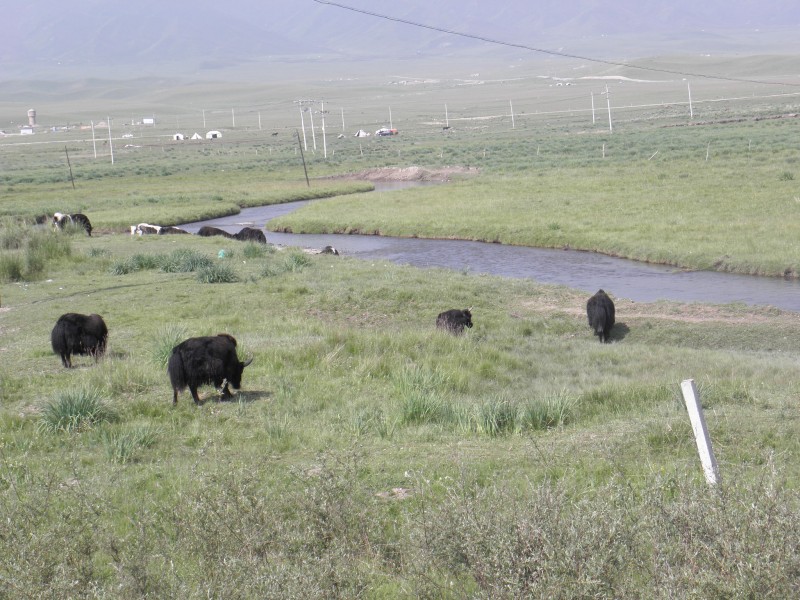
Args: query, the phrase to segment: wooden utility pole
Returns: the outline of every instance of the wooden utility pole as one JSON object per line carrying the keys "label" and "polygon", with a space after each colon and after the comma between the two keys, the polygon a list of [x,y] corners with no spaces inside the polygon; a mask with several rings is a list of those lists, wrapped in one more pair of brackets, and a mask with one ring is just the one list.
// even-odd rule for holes
{"label": "wooden utility pole", "polygon": [[65,144],[65,150],[66,158],[68,165],[70,176],[70,180],[72,184],[73,189],[75,189],[75,185],[69,157],[67,146]]}
{"label": "wooden utility pole", "polygon": [[298,142],[300,148],[300,152],[303,164],[305,176],[308,188],[309,186],[310,188],[310,182],[308,177],[306,163],[304,158],[303,147],[301,143],[300,145],[300,137],[298,132],[296,131]]}
{"label": "wooden utility pole", "polygon": [[607,100],[608,115],[609,129],[610,133],[613,133],[613,128],[611,115],[610,100],[610,94],[607,84],[605,90],[605,93]]}

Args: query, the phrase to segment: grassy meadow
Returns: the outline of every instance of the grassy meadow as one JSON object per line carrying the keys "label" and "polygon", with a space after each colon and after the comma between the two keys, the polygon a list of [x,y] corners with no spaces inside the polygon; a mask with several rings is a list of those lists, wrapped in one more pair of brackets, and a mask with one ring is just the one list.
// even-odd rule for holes
{"label": "grassy meadow", "polygon": [[[445,131],[429,106],[461,91],[425,83],[413,88],[360,83],[359,95],[336,88],[342,105],[386,94],[400,123],[401,135],[385,139],[329,136],[326,159],[320,146],[305,154],[311,184],[306,184],[294,126],[272,113],[267,130],[240,124],[212,142],[174,142],[171,123],[135,131],[134,144],[94,158],[92,139],[81,129],[0,140],[0,598],[716,598],[786,598],[798,595],[800,520],[798,424],[800,315],[767,307],[618,301],[613,343],[601,346],[586,326],[584,292],[529,281],[373,262],[194,236],[129,236],[127,226],[143,221],[165,225],[236,213],[240,207],[325,197],[269,226],[300,231],[361,231],[579,248],[685,266],[794,277],[797,272],[797,126],[792,101],[756,98],[713,106],[691,126],[670,106],[623,111],[613,133],[586,124],[586,113],[541,117],[527,108],[512,127],[509,119],[465,120],[476,108],[451,104],[453,127]],[[241,358],[254,358],[233,401],[217,402],[212,387],[202,388],[199,408],[185,391],[174,408],[165,366],[171,348],[184,338],[225,331],[238,338]],[[99,361],[79,356],[68,371],[50,349],[49,332],[64,312],[100,313],[110,329],[108,354]],[[458,165],[478,171],[444,185],[377,194],[370,183],[337,178],[370,169],[415,166],[432,170]],[[678,384],[689,377],[698,384],[723,481],[714,489],[705,484]],[[96,234],[35,227],[33,217],[58,210],[89,214]],[[532,78],[475,86],[474,104],[493,113]],[[475,327],[456,338],[433,328],[438,311],[472,306]],[[532,105],[538,96],[576,90],[541,86],[525,97]],[[646,92],[639,105],[656,101],[666,87]],[[87,121],[71,99],[63,113]]]}

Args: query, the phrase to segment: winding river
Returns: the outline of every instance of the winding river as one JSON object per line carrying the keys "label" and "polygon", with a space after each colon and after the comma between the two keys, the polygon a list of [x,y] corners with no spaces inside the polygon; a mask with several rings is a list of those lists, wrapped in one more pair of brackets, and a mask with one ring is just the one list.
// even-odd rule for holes
{"label": "winding river", "polygon": [[[484,273],[516,278],[530,278],[542,283],[559,284],[593,293],[601,287],[616,297],[642,302],[669,300],[723,304],[736,302],[751,305],[774,306],[781,309],[800,312],[800,281],[779,278],[771,278],[703,271],[685,271],[675,268],[610,257],[589,252],[545,249],[466,241],[335,234],[318,235],[273,233],[267,232],[268,242],[278,245],[320,249],[328,245],[334,246],[341,254],[367,260],[381,259],[421,267],[440,267],[472,273]],[[301,208],[310,201],[245,209],[236,215],[182,225],[187,231],[196,232],[202,225],[211,225],[233,233],[245,226],[263,227],[269,220]],[[376,190],[400,189],[409,186],[388,186],[376,184]]]}

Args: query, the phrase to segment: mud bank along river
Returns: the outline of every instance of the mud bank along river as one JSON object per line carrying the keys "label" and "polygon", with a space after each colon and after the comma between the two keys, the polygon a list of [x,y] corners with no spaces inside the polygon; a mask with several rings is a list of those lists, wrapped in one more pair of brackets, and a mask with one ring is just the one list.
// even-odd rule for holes
{"label": "mud bank along river", "polygon": [[[688,271],[581,251],[545,249],[466,241],[337,234],[316,235],[267,232],[268,242],[276,245],[320,249],[328,245],[335,247],[340,254],[366,260],[387,260],[423,268],[440,267],[475,274],[483,273],[516,278],[529,278],[543,283],[560,284],[591,293],[603,288],[615,297],[641,302],[668,300],[722,304],[731,303],[777,307],[781,309],[800,312],[800,282],[796,280],[750,276],[706,271]],[[211,225],[232,233],[239,231],[244,226],[263,227],[272,219],[301,208],[310,201],[243,209],[238,215],[181,225],[194,234],[202,225]],[[409,187],[412,182],[376,183],[376,190],[385,191]]]}

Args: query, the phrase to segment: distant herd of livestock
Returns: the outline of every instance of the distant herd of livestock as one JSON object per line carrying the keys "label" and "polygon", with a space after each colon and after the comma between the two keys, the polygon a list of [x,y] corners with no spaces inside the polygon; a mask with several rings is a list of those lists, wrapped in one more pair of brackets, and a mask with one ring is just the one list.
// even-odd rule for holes
{"label": "distant herd of livestock", "polygon": [[[265,244],[267,243],[265,233],[259,229],[251,227],[245,227],[235,234],[231,234],[219,228],[208,226],[203,226],[197,231],[197,235],[208,237],[213,236],[221,236],[226,238]],[[66,214],[57,212],[53,214],[52,223],[54,227],[62,229],[67,225],[73,225],[84,229],[89,237],[92,233],[93,227],[88,217],[81,213]],[[140,223],[129,227],[131,235],[143,235],[190,234],[186,230],[173,226],[164,226]]]}
{"label": "distant herd of livestock", "polygon": [[[177,403],[178,393],[188,388],[196,405],[201,403],[197,390],[202,385],[213,384],[221,393],[220,399],[231,398],[229,386],[239,390],[244,368],[252,362],[252,358],[243,362],[238,359],[236,338],[226,333],[216,335],[189,338],[174,347],[168,361],[167,370],[173,390],[173,405]],[[59,317],[51,333],[52,350],[60,357],[64,367],[72,368],[71,355],[90,355],[96,360],[105,353],[108,336],[108,329],[102,317],[96,314],[67,313]],[[615,305],[605,291],[601,289],[587,301],[586,310],[589,326],[602,344],[608,342],[615,319]],[[436,319],[436,328],[460,336],[466,328],[473,327],[471,309],[452,309],[440,313]],[[245,227],[237,234],[230,234],[220,229],[204,226],[197,233],[204,236],[221,235],[228,238],[266,243],[265,234],[258,229]],[[54,213],[53,225],[62,228],[67,222],[79,225],[91,236],[92,226],[87,217],[79,213],[69,215]],[[163,227],[142,223],[131,227],[131,235],[189,233],[176,227]],[[325,251],[338,254],[332,247],[326,247]]]}

